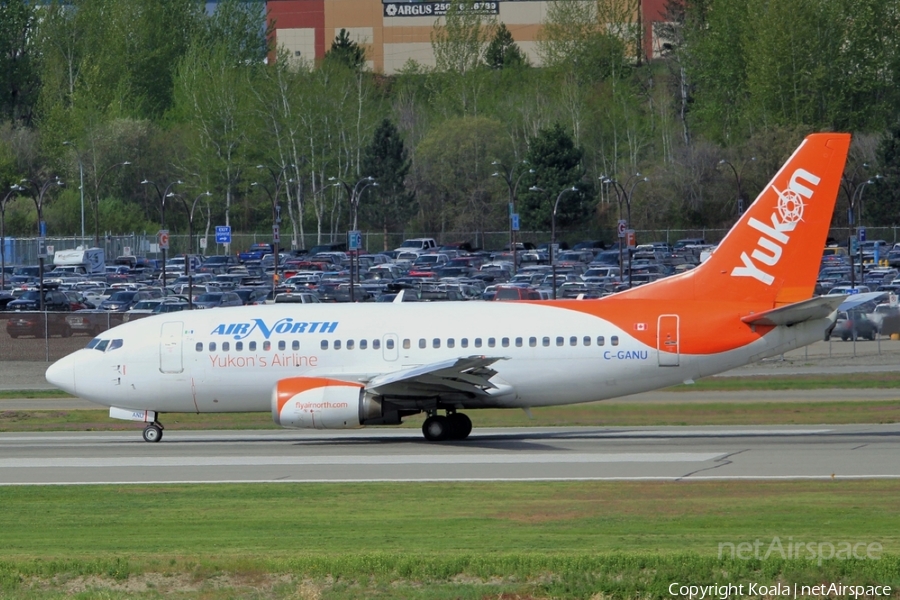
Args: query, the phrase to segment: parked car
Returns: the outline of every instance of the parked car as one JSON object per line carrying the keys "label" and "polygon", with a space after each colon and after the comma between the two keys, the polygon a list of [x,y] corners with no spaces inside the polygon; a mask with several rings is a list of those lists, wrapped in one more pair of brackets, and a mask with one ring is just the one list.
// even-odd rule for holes
{"label": "parked car", "polygon": [[212,274],[226,273],[228,268],[239,265],[238,258],[232,255],[215,255],[207,258],[196,271],[200,273],[214,273]]}
{"label": "parked car", "polygon": [[230,306],[242,306],[244,303],[240,296],[234,292],[213,292],[199,295],[192,301],[195,308],[205,309]]}
{"label": "parked car", "polygon": [[[9,302],[5,308],[9,311],[34,311],[41,310],[41,293],[37,290],[27,290],[16,299]],[[43,310],[57,312],[69,312],[71,309],[71,304],[68,298],[63,292],[45,289],[43,293]]]}
{"label": "parked car", "polygon": [[878,323],[863,312],[850,310],[852,311],[839,311],[836,324],[829,336],[840,337],[844,342],[852,339],[865,338],[871,340],[875,340],[879,332]]}
{"label": "parked car", "polygon": [[36,311],[23,312],[11,316],[7,321],[6,329],[11,338],[16,338],[23,336],[45,337],[56,335],[63,337],[68,337],[72,335],[72,330],[63,315],[52,313]]}
{"label": "parked car", "polygon": [[163,296],[159,290],[153,289],[154,290],[132,291],[118,291],[112,294],[108,299],[103,301],[99,306],[99,309],[116,312],[125,312],[129,310],[136,304],[141,301],[156,298]]}
{"label": "parked car", "polygon": [[65,317],[67,323],[74,334],[80,333],[92,336],[95,336],[108,329],[121,323],[122,320],[117,313],[112,313],[108,311],[97,309],[87,309],[76,311]]}

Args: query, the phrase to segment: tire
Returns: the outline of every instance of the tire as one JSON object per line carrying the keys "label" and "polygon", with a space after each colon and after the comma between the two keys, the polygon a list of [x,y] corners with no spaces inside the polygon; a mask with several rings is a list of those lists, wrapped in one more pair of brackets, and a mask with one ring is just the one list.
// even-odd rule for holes
{"label": "tire", "polygon": [[457,440],[463,440],[468,437],[472,430],[472,423],[470,418],[466,415],[462,413],[454,413],[447,416],[451,429],[450,439]]}
{"label": "tire", "polygon": [[443,416],[433,416],[426,419],[422,426],[423,435],[427,441],[443,441],[450,438],[451,427],[449,420]]}
{"label": "tire", "polygon": [[143,432],[143,437],[146,442],[155,443],[160,441],[163,436],[163,432],[161,428],[155,425],[151,424],[146,427]]}

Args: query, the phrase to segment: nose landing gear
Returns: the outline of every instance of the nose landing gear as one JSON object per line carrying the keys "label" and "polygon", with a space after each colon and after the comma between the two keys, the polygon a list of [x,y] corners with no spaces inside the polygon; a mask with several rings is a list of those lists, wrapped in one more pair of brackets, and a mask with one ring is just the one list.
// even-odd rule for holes
{"label": "nose landing gear", "polygon": [[153,442],[151,443],[159,442],[163,436],[163,427],[161,423],[155,422],[148,425],[143,431],[143,439],[147,442]]}

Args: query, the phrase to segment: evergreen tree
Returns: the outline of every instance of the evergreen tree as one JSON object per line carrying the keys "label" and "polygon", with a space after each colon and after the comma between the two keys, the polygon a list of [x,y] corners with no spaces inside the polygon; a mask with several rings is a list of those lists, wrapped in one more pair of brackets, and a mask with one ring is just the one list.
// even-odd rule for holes
{"label": "evergreen tree", "polygon": [[[518,209],[522,219],[522,227],[527,229],[550,230],[552,211],[559,193],[563,190],[575,186],[578,191],[564,194],[559,203],[556,218],[556,228],[582,223],[590,216],[594,194],[592,183],[582,181],[585,171],[582,162],[584,152],[581,147],[576,147],[571,137],[558,123],[549,128],[540,130],[530,142],[526,159],[535,173],[527,175],[523,182],[528,184],[525,192],[520,194],[521,201]],[[530,191],[531,186],[540,187],[543,191]]]}
{"label": "evergreen tree", "polygon": [[527,58],[515,42],[510,32],[502,22],[496,29],[494,36],[486,50],[484,59],[487,66],[492,69],[515,68],[528,65]]}
{"label": "evergreen tree", "polygon": [[0,95],[0,117],[20,121],[30,125],[39,84],[39,80],[36,66],[34,42],[35,9],[33,4],[24,0],[11,0],[6,2],[0,2]]}
{"label": "evergreen tree", "polygon": [[365,64],[365,50],[355,41],[351,40],[348,32],[342,28],[334,40],[330,49],[325,56],[326,60],[333,61],[344,65],[350,69],[356,71],[361,70]]}
{"label": "evergreen tree", "polygon": [[389,119],[384,119],[374,133],[371,144],[365,148],[361,163],[361,175],[374,177],[378,187],[369,187],[364,193],[360,203],[361,214],[369,221],[380,226],[384,234],[384,250],[389,249],[388,233],[392,227],[400,229],[410,216],[414,194],[406,190],[404,183],[411,166],[404,143],[395,125]]}

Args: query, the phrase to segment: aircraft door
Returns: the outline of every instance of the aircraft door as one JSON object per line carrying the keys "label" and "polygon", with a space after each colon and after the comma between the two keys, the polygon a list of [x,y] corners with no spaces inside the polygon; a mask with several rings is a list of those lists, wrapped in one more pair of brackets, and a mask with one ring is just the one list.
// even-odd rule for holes
{"label": "aircraft door", "polygon": [[160,372],[166,374],[183,373],[182,336],[184,327],[182,322],[166,322],[161,325],[160,344]]}
{"label": "aircraft door", "polygon": [[661,315],[658,319],[657,337],[658,365],[662,367],[679,366],[680,362],[679,323],[679,315]]}
{"label": "aircraft door", "polygon": [[383,336],[382,342],[383,356],[385,361],[396,361],[399,357],[399,351],[398,336],[395,334],[387,334]]}

